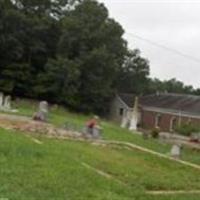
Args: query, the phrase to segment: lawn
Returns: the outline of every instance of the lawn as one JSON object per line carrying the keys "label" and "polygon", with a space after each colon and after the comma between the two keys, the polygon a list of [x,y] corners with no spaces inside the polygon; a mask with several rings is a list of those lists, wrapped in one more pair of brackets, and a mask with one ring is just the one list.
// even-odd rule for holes
{"label": "lawn", "polygon": [[[170,152],[171,146],[171,145],[159,142],[159,141],[155,139],[151,139],[145,140],[139,135],[131,132],[125,129],[120,128],[119,125],[114,124],[103,119],[101,124],[103,128],[103,139],[108,140],[113,140],[129,142],[142,146],[161,153],[167,154]],[[51,106],[49,118],[49,122],[56,125],[57,126],[61,127],[67,122],[72,124],[76,127],[83,128],[85,123],[91,116],[84,115],[70,112],[62,107],[56,105],[52,106]],[[18,114],[21,115],[29,116],[31,117],[36,110],[37,112],[38,102],[34,101],[21,100],[16,102],[15,102],[13,106],[19,110]],[[198,164],[200,164],[200,152],[193,151],[187,148],[184,148],[182,152],[182,159],[188,161]]]}
{"label": "lawn", "polygon": [[196,170],[192,168],[184,166],[178,163],[164,159],[142,152],[136,150],[120,149],[114,146],[96,146],[86,142],[77,142],[44,138],[40,136],[38,139],[43,144],[38,144],[30,137],[18,132],[0,129],[0,163],[1,167],[0,174],[0,198],[16,200],[36,200],[40,199],[65,200],[85,200],[89,199],[106,200],[130,200],[134,199],[149,200],[167,200],[171,199],[182,200],[190,199],[195,200],[200,199],[200,195],[196,194],[180,195],[167,195],[153,196],[145,193],[148,191],[161,190],[200,190],[200,170]]}
{"label": "lawn", "polygon": [[[37,144],[29,137],[21,133],[0,129],[0,163],[1,167],[0,174],[0,198],[19,200],[39,200],[37,199],[68,200],[91,199],[104,200],[108,199],[119,200],[133,199],[150,200],[158,199],[159,200],[177,200],[200,199],[200,194],[185,194],[161,195],[155,196],[146,194],[147,191],[162,190],[166,191],[171,190],[200,190],[200,170],[196,170],[168,160],[149,154],[135,150],[121,149],[115,146],[105,146],[107,147],[94,146],[87,142],[75,142],[50,139],[39,137],[43,144]],[[103,139],[108,140],[124,141],[139,145],[164,154],[169,153],[171,146],[160,142],[154,139],[145,140],[139,135],[131,132],[105,120],[102,120],[103,134]],[[63,108],[56,106],[52,106],[50,110],[49,122],[61,128],[66,122],[73,124],[77,127],[82,128],[90,116],[70,112]],[[12,105],[19,110],[18,115],[23,115],[31,117],[37,109],[38,102],[21,100]],[[182,159],[195,163],[200,164],[200,158],[199,153],[185,148],[183,150]]]}

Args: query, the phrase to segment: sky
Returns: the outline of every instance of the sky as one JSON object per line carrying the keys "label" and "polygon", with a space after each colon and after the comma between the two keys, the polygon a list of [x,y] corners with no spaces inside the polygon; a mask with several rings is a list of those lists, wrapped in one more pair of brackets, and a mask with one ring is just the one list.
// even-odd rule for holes
{"label": "sky", "polygon": [[200,0],[98,0],[105,4],[109,11],[110,16],[120,23],[123,27],[125,31],[124,37],[128,42],[129,47],[133,49],[137,48],[141,50],[141,55],[149,60],[151,69],[150,76],[159,78],[159,79],[164,80],[174,78],[184,82],[186,84],[193,85],[195,88],[200,87]]}

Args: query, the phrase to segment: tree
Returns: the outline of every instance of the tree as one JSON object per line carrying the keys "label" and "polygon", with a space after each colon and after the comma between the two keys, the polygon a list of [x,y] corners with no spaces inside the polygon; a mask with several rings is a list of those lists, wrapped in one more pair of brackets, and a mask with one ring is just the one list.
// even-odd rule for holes
{"label": "tree", "polygon": [[115,87],[113,83],[124,59],[124,57],[127,52],[126,42],[122,37],[124,32],[121,26],[116,22],[108,17],[108,12],[104,5],[95,1],[85,0],[77,5],[74,10],[71,10],[62,20],[62,32],[58,46],[60,57],[67,58],[70,60],[79,60],[80,64],[80,77],[79,98],[81,103],[78,107],[81,111],[92,112],[105,113],[108,107],[108,101],[111,97],[114,91]]}
{"label": "tree", "polygon": [[95,0],[0,0],[0,90],[13,95],[34,98],[44,99],[54,103],[59,103],[80,111],[89,112],[95,112],[101,114],[105,114],[109,107],[109,103],[115,92],[125,92],[139,94],[144,94],[159,91],[164,91],[182,93],[200,94],[199,90],[194,90],[192,86],[188,86],[175,79],[164,81],[149,78],[149,61],[140,56],[140,50],[128,50],[127,43],[123,38],[124,31],[120,24],[110,17],[107,9],[104,4],[100,3]]}
{"label": "tree", "polygon": [[79,76],[80,76],[78,63],[67,59],[59,58],[57,60],[53,59],[50,59],[45,66],[45,68],[44,72],[38,75],[38,83],[36,87],[34,89],[38,96],[38,98],[43,99],[48,99],[49,101],[50,102],[63,104],[69,106],[73,108],[75,108],[79,102],[79,99],[77,99],[78,88],[80,83],[79,82]]}
{"label": "tree", "polygon": [[[44,70],[44,67],[49,57],[50,58],[55,58],[56,54],[56,49],[57,43],[60,33],[59,25],[58,21],[51,16],[46,14],[49,8],[51,2],[46,0],[40,1],[29,1],[17,0],[15,1],[6,1],[0,4],[0,11],[1,16],[0,21],[0,73],[1,79],[0,86],[3,91],[9,91],[16,95],[20,95],[24,96],[33,97],[37,95],[33,93],[33,88],[37,81],[36,78],[39,73]],[[23,77],[25,89],[20,91],[16,90],[17,86],[18,74],[16,71],[21,73],[21,77]],[[40,12],[35,12],[34,14],[30,11],[37,7],[43,9],[47,9]],[[31,78],[27,75],[27,71],[31,74]],[[24,66],[26,66],[24,71],[23,72]]]}
{"label": "tree", "polygon": [[25,63],[19,63],[21,64],[15,63],[9,65],[1,71],[0,87],[0,91],[2,91],[10,94],[14,94],[17,96],[23,96],[29,92],[29,88],[30,86],[28,81],[26,80],[31,80],[31,75],[29,65]]}
{"label": "tree", "polygon": [[79,109],[82,111],[92,112],[96,112],[100,114],[105,114],[108,110],[110,98],[111,98],[114,90],[113,85],[113,81],[115,78],[115,73],[116,73],[115,69],[117,68],[116,64],[113,59],[107,51],[103,48],[101,49],[95,49],[87,55],[83,61],[82,60],[81,67],[81,72],[80,81],[79,96],[81,104],[79,105]]}
{"label": "tree", "polygon": [[136,49],[137,50],[131,51],[130,50],[125,58],[124,64],[122,66],[118,74],[117,85],[118,87],[118,91],[126,93],[143,94],[144,94],[147,89],[148,85],[149,68],[149,64],[148,61],[140,56],[140,51]]}
{"label": "tree", "polygon": [[184,85],[184,83],[173,78],[173,79],[166,80],[162,81],[158,79],[153,79],[149,81],[149,84],[148,93],[162,92],[177,93],[195,94],[195,91],[193,87],[189,85]]}

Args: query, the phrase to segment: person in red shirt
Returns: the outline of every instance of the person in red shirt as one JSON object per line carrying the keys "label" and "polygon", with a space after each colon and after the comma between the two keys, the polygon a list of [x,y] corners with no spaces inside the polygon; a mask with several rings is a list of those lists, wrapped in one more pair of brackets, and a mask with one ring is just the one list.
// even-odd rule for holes
{"label": "person in red shirt", "polygon": [[98,122],[99,118],[98,116],[94,116],[93,118],[88,121],[87,120],[86,126],[87,128],[87,132],[92,135],[93,135],[93,132],[94,128],[98,126]]}

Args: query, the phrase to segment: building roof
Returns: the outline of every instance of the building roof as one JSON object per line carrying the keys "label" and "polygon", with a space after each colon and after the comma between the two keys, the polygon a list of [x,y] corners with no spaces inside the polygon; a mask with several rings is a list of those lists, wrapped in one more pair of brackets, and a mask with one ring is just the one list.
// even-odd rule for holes
{"label": "building roof", "polygon": [[144,96],[140,98],[140,105],[144,106],[151,107],[166,109],[190,113],[199,114],[200,114],[200,96],[190,95],[181,94],[161,93],[162,94],[157,94]]}
{"label": "building roof", "polygon": [[[139,98],[139,103],[141,106],[145,106],[147,107],[164,109],[177,111],[180,112],[180,111],[183,112],[196,114],[200,115],[200,96],[191,95],[181,94],[165,93],[161,93],[159,94],[155,94],[143,96]],[[131,94],[119,94],[119,96],[124,102],[128,107],[132,108],[134,105],[135,95]]]}
{"label": "building roof", "polygon": [[123,102],[130,108],[133,108],[135,100],[136,95],[132,94],[125,93],[122,93],[118,94],[118,95]]}

